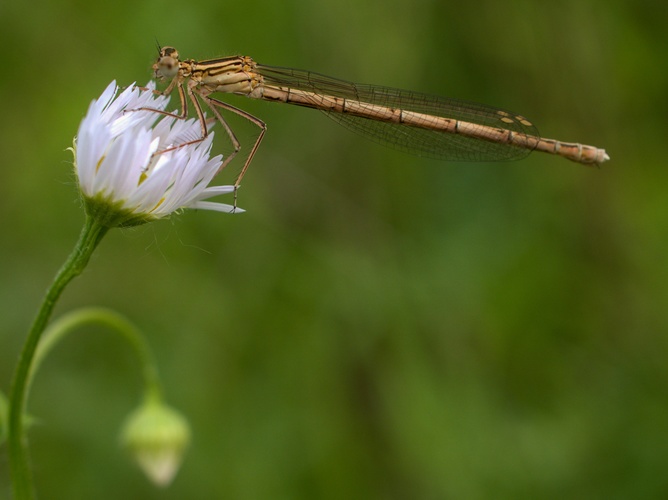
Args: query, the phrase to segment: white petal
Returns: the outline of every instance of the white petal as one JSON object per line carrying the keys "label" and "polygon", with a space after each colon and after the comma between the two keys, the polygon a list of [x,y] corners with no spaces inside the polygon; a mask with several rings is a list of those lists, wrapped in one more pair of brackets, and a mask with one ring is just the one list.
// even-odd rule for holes
{"label": "white petal", "polygon": [[223,185],[219,186],[211,186],[204,189],[194,198],[194,201],[198,201],[207,199],[215,196],[233,193],[235,191],[235,187],[232,185]]}
{"label": "white petal", "polygon": [[201,202],[197,202],[189,206],[189,208],[207,210],[217,211],[227,213],[242,213],[246,210],[231,205],[212,202],[202,201]]}

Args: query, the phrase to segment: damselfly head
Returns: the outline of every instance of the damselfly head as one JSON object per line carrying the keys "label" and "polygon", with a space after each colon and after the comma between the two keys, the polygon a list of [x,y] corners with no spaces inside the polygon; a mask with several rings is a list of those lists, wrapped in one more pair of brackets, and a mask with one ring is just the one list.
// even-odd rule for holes
{"label": "damselfly head", "polygon": [[172,47],[164,47],[160,49],[159,56],[156,62],[153,66],[154,76],[158,79],[172,78],[176,76],[179,70],[179,55],[177,50]]}

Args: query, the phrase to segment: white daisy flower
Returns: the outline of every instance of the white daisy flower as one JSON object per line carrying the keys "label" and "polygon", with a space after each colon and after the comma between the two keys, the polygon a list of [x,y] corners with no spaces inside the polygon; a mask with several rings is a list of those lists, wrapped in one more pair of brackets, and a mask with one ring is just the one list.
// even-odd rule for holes
{"label": "white daisy flower", "polygon": [[164,110],[170,98],[153,94],[154,84],[150,83],[147,91],[133,85],[119,94],[117,84],[113,81],[98,99],[93,101],[79,128],[75,144],[75,165],[87,212],[100,223],[108,227],[135,225],[166,217],[179,209],[196,208],[231,213],[244,212],[234,206],[205,200],[215,196],[234,192],[234,186],[208,186],[222,165],[222,156],[210,157],[213,133],[200,142],[167,150],[202,136],[198,119],[181,120],[150,111],[130,111],[145,107]]}

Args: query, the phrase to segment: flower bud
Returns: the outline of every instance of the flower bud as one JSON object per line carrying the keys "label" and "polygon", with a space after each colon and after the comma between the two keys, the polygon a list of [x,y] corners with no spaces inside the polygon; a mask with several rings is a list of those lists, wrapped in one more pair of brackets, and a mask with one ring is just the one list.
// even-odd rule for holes
{"label": "flower bud", "polygon": [[179,468],[186,448],[190,440],[190,430],[186,419],[178,412],[158,402],[150,402],[144,404],[129,416],[122,430],[122,443],[131,453],[140,467],[154,484],[160,486],[166,486],[170,484]]}

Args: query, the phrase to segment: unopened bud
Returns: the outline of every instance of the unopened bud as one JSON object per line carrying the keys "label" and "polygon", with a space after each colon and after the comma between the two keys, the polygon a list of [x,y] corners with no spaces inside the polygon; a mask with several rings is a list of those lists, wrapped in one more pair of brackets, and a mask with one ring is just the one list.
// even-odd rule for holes
{"label": "unopened bud", "polygon": [[140,467],[152,482],[160,486],[166,486],[170,484],[179,469],[186,448],[190,440],[190,431],[187,421],[180,413],[160,403],[152,402],[143,405],[129,416],[122,430],[122,443],[130,451]]}

